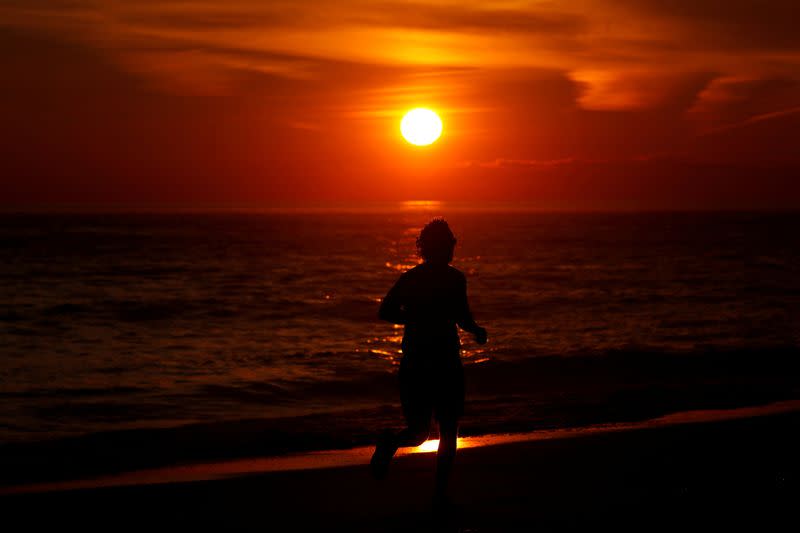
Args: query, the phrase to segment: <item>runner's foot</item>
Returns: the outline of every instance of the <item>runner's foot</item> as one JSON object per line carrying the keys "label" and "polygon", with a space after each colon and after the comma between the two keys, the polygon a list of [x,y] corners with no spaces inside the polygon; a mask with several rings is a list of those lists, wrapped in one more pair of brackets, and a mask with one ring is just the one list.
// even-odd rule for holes
{"label": "runner's foot", "polygon": [[372,457],[370,464],[370,468],[373,478],[380,480],[385,478],[388,472],[389,465],[394,454],[395,450],[392,445],[392,435],[385,432],[379,439]]}

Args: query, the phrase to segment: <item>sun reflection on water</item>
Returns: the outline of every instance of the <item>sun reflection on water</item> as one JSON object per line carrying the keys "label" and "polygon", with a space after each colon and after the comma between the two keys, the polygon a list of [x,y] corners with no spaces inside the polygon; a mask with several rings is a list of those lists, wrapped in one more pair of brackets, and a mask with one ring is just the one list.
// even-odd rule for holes
{"label": "sun reflection on water", "polygon": [[406,209],[415,210],[419,210],[439,208],[442,206],[442,202],[435,200],[409,200],[401,202],[401,206]]}

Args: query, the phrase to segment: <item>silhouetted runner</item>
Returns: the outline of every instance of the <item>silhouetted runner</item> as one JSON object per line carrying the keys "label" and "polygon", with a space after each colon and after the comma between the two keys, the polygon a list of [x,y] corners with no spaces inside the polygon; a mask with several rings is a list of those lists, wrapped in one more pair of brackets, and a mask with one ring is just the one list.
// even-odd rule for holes
{"label": "silhouetted runner", "polygon": [[458,421],[463,412],[464,394],[464,381],[457,326],[473,334],[480,345],[487,341],[487,331],[476,324],[468,307],[465,275],[449,264],[452,260],[456,240],[445,220],[436,217],[423,228],[417,240],[417,248],[424,262],[402,274],[383,300],[378,317],[389,322],[405,325],[399,376],[402,408],[408,427],[397,434],[387,433],[380,438],[370,464],[374,477],[381,479],[386,475],[391,460],[399,447],[418,446],[428,438],[432,415],[438,421],[440,437],[434,493],[434,508],[440,507],[446,503],[446,489],[456,452]]}

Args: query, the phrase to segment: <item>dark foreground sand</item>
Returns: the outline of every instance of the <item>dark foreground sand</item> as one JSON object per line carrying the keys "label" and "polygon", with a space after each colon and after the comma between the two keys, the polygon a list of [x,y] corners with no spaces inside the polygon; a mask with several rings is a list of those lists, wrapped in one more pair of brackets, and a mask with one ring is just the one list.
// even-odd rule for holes
{"label": "dark foreground sand", "polygon": [[747,419],[636,430],[460,450],[452,489],[456,509],[445,518],[435,519],[428,509],[435,455],[424,454],[401,457],[394,463],[388,479],[379,483],[369,477],[366,466],[270,473],[222,480],[0,496],[0,511],[7,531],[131,531],[245,530],[250,531],[555,531],[559,530],[702,531],[797,531],[800,523],[800,413],[790,413]]}

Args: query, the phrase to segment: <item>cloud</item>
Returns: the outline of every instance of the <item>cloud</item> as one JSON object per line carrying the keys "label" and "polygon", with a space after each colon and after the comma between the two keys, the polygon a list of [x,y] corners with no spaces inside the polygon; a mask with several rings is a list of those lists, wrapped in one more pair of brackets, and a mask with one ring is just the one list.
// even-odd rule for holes
{"label": "cloud", "polygon": [[583,88],[578,100],[581,106],[586,109],[603,110],[629,110],[653,107],[663,102],[671,94],[678,77],[675,73],[665,72],[614,70],[576,70],[569,73],[570,78]]}
{"label": "cloud", "polygon": [[[794,30],[795,1],[716,0],[649,0],[487,3],[470,0],[421,2],[347,0],[312,2],[233,0],[222,5],[208,0],[172,2],[145,0],[49,2],[14,0],[0,8],[3,25],[53,33],[101,49],[137,75],[153,78],[154,87],[200,94],[234,91],[243,71],[266,72],[292,78],[313,77],[313,59],[380,65],[418,65],[488,69],[511,68],[538,68],[562,71],[583,88],[577,103],[585,108],[600,110],[645,109],[663,104],[675,80],[694,72],[717,72],[721,77],[800,78],[800,33]],[[280,59],[280,55],[305,58],[303,62]]]}
{"label": "cloud", "polygon": [[451,3],[397,2],[377,2],[367,4],[363,13],[354,19],[359,22],[394,27],[401,27],[442,31],[494,32],[536,34],[574,34],[582,32],[588,27],[586,17],[577,13],[564,13],[544,8],[537,10],[528,10],[517,7],[497,7],[487,3],[473,4],[466,2]]}
{"label": "cloud", "polygon": [[686,44],[700,50],[712,48],[728,50],[782,50],[797,51],[800,47],[800,37],[796,22],[798,5],[795,0],[702,0],[687,1],[681,0],[619,0],[619,4],[629,9],[632,13],[651,17],[671,23],[683,30],[682,34],[694,36]]}
{"label": "cloud", "polygon": [[764,122],[793,117],[800,115],[800,106],[791,108],[775,111],[749,117],[739,122],[724,124],[719,126],[707,129],[701,135],[712,135],[721,133],[758,124]]}
{"label": "cloud", "polygon": [[487,161],[481,161],[469,160],[461,162],[456,166],[462,168],[471,168],[475,167],[484,168],[520,168],[553,167],[572,164],[576,162],[576,159],[572,157],[546,160],[522,159],[502,158],[497,158]]}
{"label": "cloud", "polygon": [[695,101],[687,113],[689,118],[697,124],[701,132],[705,134],[785,115],[800,106],[800,79],[774,78],[762,78],[749,75],[730,75],[713,78],[698,94]]}

